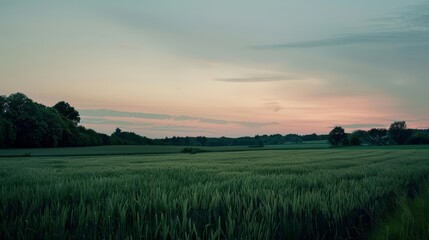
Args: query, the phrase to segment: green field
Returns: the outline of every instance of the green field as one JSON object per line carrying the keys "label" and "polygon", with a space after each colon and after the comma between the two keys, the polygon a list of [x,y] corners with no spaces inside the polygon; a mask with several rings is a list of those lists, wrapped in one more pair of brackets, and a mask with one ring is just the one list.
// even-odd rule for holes
{"label": "green field", "polygon": [[412,198],[406,195],[400,198],[395,211],[388,215],[385,220],[379,223],[371,234],[369,239],[377,240],[398,239],[429,239],[429,186],[425,186],[417,196]]}
{"label": "green field", "polygon": [[[134,146],[105,147],[106,153],[100,148],[2,150],[0,160],[0,239],[218,239],[324,239],[363,238],[381,220],[394,211],[400,197],[406,194],[416,195],[429,178],[429,149],[420,147],[398,148],[369,148],[313,149],[265,150],[227,151],[223,148],[213,148],[212,152],[193,154],[176,153],[183,148],[173,147],[146,147],[147,152],[138,152]],[[140,153],[161,153],[160,148],[171,149],[170,154],[149,154],[131,155]],[[15,157],[31,150],[31,157]]]}
{"label": "green field", "polygon": [[[89,156],[112,155],[130,155],[153,154],[157,154],[180,153],[186,146],[164,146],[142,145],[113,145],[111,146],[78,147],[58,148],[51,148],[15,149],[0,149],[0,157],[35,156],[41,157],[48,156]],[[195,147],[204,152],[221,152],[242,151],[267,150],[276,150],[307,149],[321,149],[330,147],[327,141],[310,141],[299,144],[268,145],[261,148],[257,147],[241,146],[230,146],[208,147]]]}

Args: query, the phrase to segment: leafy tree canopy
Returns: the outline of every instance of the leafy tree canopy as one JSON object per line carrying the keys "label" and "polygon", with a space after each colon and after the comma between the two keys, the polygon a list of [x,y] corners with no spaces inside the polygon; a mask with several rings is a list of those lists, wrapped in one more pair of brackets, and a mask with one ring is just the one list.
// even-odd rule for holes
{"label": "leafy tree canopy", "polygon": [[74,107],[70,106],[70,104],[64,101],[61,101],[59,102],[52,107],[56,110],[57,110],[60,115],[68,119],[74,123],[77,126],[80,121],[80,117],[78,111],[76,111]]}
{"label": "leafy tree canopy", "polygon": [[342,144],[346,146],[347,136],[343,128],[339,126],[336,126],[335,128],[331,130],[328,136],[328,141],[334,146],[338,146]]}
{"label": "leafy tree canopy", "polygon": [[388,132],[390,138],[394,144],[402,145],[406,143],[407,140],[411,137],[412,133],[412,131],[408,129],[407,130],[407,125],[405,121],[394,121],[390,126]]}

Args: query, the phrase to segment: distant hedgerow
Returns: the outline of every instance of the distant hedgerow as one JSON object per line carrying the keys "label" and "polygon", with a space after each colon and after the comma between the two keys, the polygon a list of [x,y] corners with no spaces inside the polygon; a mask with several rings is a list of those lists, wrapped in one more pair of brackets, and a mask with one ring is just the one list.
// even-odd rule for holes
{"label": "distant hedgerow", "polygon": [[196,154],[197,153],[202,152],[202,150],[198,148],[188,147],[184,147],[186,148],[183,148],[181,152],[184,153]]}

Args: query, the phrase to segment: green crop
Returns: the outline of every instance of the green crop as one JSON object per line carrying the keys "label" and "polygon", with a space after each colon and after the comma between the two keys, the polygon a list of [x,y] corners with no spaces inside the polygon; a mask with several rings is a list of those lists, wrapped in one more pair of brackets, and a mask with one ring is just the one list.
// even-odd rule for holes
{"label": "green crop", "polygon": [[381,218],[395,207],[398,196],[425,182],[429,173],[429,149],[381,149],[339,149],[274,151],[276,150],[185,154],[109,156],[29,157],[0,158],[0,239],[313,239],[359,238]]}

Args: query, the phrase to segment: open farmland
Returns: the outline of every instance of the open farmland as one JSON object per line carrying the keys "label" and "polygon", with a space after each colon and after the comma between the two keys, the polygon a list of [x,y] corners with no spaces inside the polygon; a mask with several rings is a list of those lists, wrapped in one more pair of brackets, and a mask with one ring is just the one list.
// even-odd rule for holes
{"label": "open farmland", "polygon": [[394,209],[398,198],[404,194],[415,195],[426,182],[429,175],[429,149],[353,148],[349,149],[281,150],[200,153],[195,155],[187,154],[140,155],[37,157],[0,157],[0,239],[182,239],[319,239],[362,238],[377,221]]}
{"label": "open farmland", "polygon": [[[187,146],[169,146],[147,145],[113,145],[111,146],[102,146],[80,147],[48,148],[34,148],[28,149],[22,148],[0,149],[0,157],[8,157],[31,156],[43,157],[50,156],[89,156],[112,155],[129,155],[152,154],[180,153]],[[266,150],[280,150],[303,149],[320,149],[329,148],[329,145],[327,141],[308,141],[301,144],[290,144],[268,145],[262,148],[245,146],[215,146],[211,147],[201,146],[193,147],[203,152],[220,152],[243,151]],[[408,148],[415,148],[420,146],[404,146]]]}

